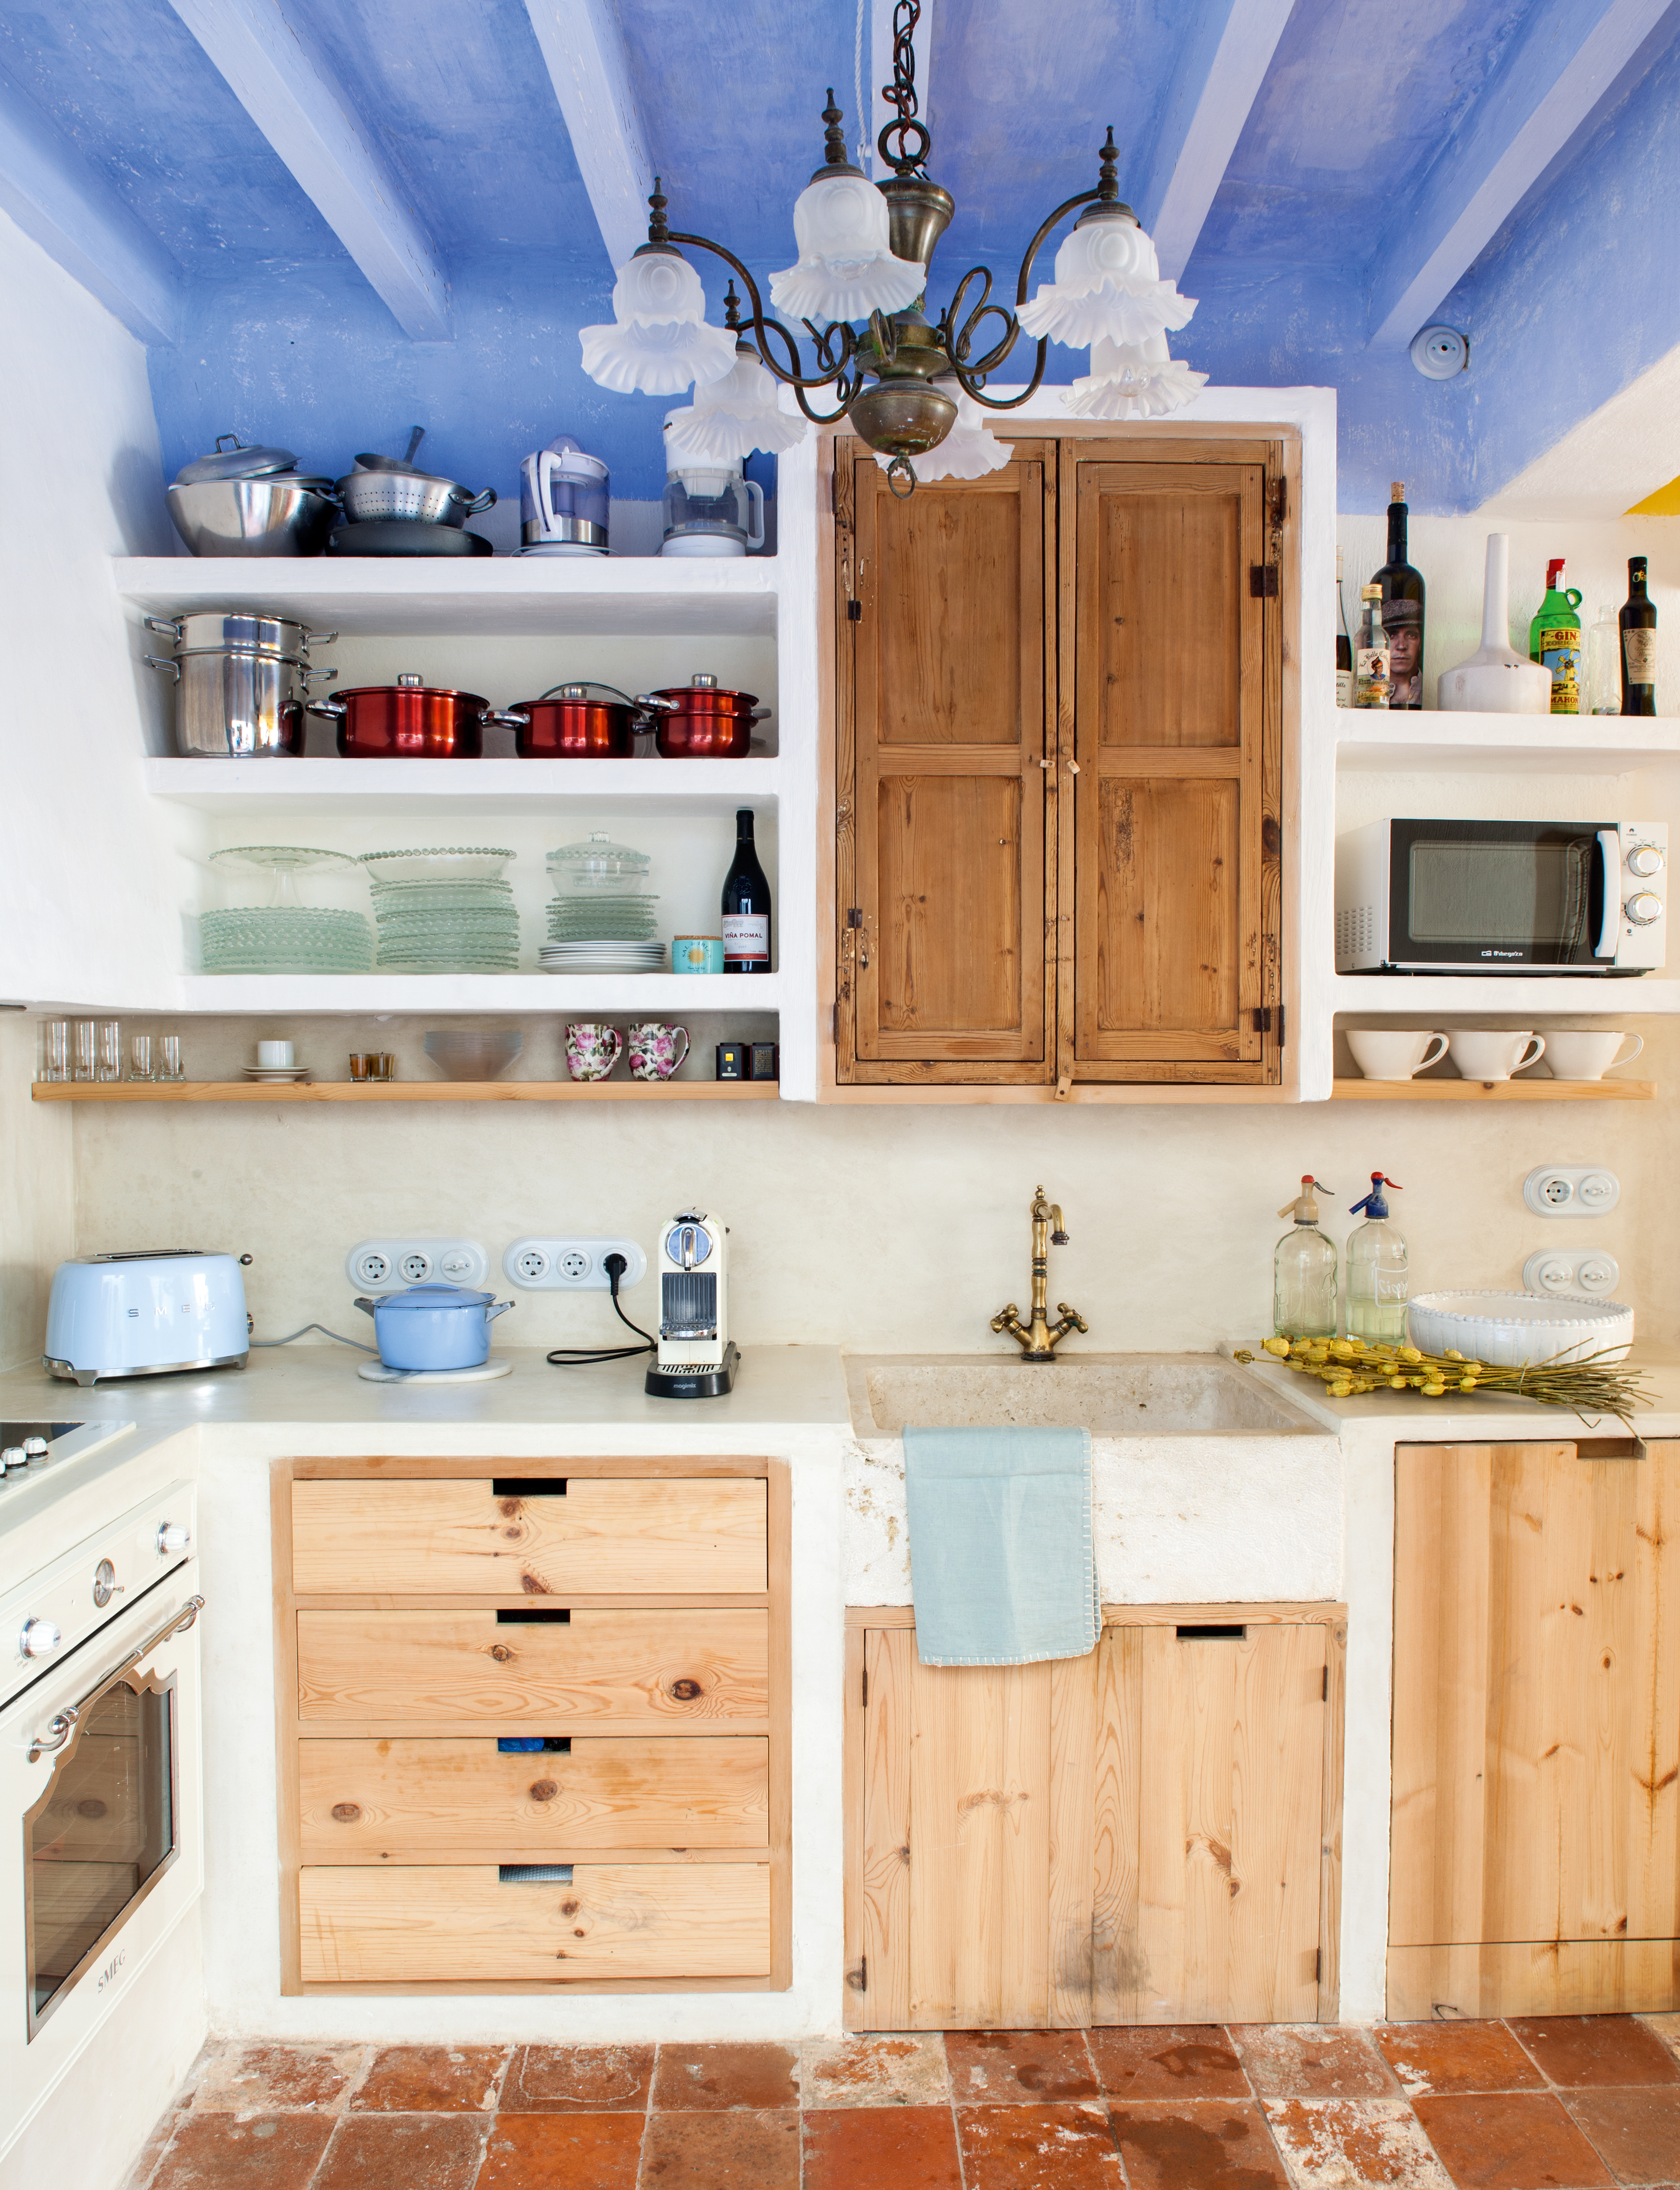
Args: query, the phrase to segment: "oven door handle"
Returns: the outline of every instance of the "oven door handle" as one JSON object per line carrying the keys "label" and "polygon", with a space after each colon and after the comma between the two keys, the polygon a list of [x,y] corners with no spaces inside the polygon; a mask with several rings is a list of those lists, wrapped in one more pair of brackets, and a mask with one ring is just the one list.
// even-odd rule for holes
{"label": "oven door handle", "polygon": [[1594,955],[1597,959],[1614,958],[1616,955],[1621,911],[1619,896],[1621,856],[1619,831],[1601,829],[1596,832],[1598,847],[1603,863],[1603,888],[1601,927]]}
{"label": "oven door handle", "polygon": [[43,1756],[60,1750],[70,1739],[83,1714],[118,1681],[166,1640],[193,1626],[207,1600],[201,1595],[195,1595],[143,1644],[133,1651],[75,1705],[67,1707],[52,1718],[44,1733],[36,1737],[27,1753],[27,1762],[32,1764]]}

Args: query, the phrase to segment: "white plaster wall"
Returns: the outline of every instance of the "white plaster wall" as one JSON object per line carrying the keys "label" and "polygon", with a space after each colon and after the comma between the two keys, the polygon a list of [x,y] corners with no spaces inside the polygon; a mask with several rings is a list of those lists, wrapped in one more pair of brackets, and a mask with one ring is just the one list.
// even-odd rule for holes
{"label": "white plaster wall", "polygon": [[0,542],[0,866],[7,879],[6,916],[0,927],[0,997],[99,1005],[114,996],[166,1001],[179,967],[179,909],[190,895],[175,848],[195,840],[196,818],[146,800],[142,790],[141,681],[155,675],[139,663],[147,635],[127,623],[115,592],[111,559],[123,553],[171,552],[173,536],[162,501],[161,460],[142,345],[7,218],[0,215],[0,285],[13,337],[0,347],[0,414],[6,421],[6,485],[13,519]]}
{"label": "white plaster wall", "polygon": [[43,1338],[48,1288],[55,1263],[73,1251],[74,1187],[71,1120],[69,1112],[32,1104],[29,1087],[35,1066],[36,1024],[20,1013],[0,1013],[0,1370],[38,1360]]}

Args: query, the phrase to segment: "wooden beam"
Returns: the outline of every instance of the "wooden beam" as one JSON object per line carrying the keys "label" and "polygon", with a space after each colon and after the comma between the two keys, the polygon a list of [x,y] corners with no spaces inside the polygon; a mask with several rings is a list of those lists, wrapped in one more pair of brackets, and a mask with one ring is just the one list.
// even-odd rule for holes
{"label": "wooden beam", "polygon": [[1204,0],[1194,11],[1164,108],[1149,167],[1134,209],[1155,240],[1162,275],[1177,280],[1184,271],[1292,8],[1293,0]]}
{"label": "wooden beam", "polygon": [[1529,190],[1585,123],[1664,15],[1667,0],[1539,0],[1515,51],[1402,201],[1372,258],[1370,348],[1378,351],[1402,349],[1435,312]]}
{"label": "wooden beam", "polygon": [[[525,0],[565,124],[576,157],[610,263],[621,267],[647,239],[648,207],[653,173],[644,127],[630,79],[623,30],[614,0]],[[689,225],[673,215],[673,225]]]}
{"label": "wooden beam", "polygon": [[9,77],[0,73],[0,207],[65,270],[143,342],[172,345],[178,336],[179,274],[169,254],[98,170],[89,164],[39,106]]}
{"label": "wooden beam", "polygon": [[262,133],[407,334],[416,340],[446,340],[451,337],[449,283],[440,254],[397,179],[357,118],[350,101],[281,0],[169,0]]}

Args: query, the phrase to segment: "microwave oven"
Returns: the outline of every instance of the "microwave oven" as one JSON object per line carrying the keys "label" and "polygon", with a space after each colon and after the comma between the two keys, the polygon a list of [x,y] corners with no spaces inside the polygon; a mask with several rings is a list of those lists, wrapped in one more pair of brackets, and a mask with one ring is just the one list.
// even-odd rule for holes
{"label": "microwave oven", "polygon": [[1409,818],[1377,820],[1337,839],[1335,886],[1335,945],[1337,972],[1634,974],[1665,965],[1666,824],[1625,822],[1543,822]]}

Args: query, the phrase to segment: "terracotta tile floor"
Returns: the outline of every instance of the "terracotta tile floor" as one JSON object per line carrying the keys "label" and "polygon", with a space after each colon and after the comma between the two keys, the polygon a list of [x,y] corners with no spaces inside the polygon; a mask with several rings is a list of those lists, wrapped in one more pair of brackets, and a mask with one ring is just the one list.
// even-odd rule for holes
{"label": "terracotta tile floor", "polygon": [[1680,2190],[1680,2017],[1543,2019],[1337,2028],[1266,2026],[887,2034],[802,2045],[471,2046],[231,2045],[210,2048],[150,2138],[127,2190]]}

